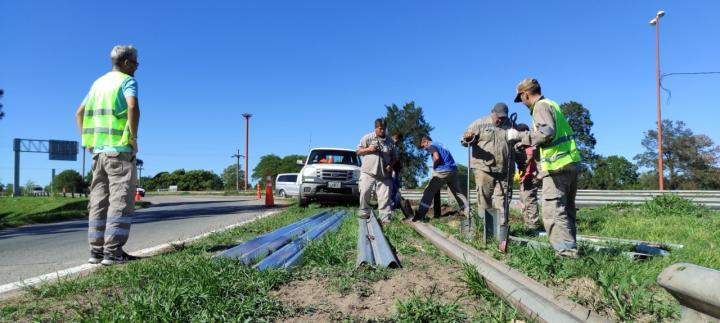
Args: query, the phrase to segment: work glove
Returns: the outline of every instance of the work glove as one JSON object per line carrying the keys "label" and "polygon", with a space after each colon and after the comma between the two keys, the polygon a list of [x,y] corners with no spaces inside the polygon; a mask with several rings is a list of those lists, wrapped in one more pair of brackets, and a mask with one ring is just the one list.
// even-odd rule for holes
{"label": "work glove", "polygon": [[513,142],[511,143],[517,142],[521,140],[520,136],[520,132],[512,128],[511,128],[506,131],[506,140],[509,142]]}

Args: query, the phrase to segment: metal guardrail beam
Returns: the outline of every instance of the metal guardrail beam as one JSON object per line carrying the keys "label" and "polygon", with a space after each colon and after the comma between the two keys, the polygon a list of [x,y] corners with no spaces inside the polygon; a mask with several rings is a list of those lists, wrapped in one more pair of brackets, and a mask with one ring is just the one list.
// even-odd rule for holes
{"label": "metal guardrail beam", "polygon": [[513,305],[530,321],[551,322],[610,322],[609,320],[590,310],[564,297],[556,295],[548,288],[516,270],[471,247],[466,245],[449,235],[427,224],[413,221],[410,225],[433,244],[452,258],[459,261],[468,263],[474,266],[480,275],[484,277],[490,289],[507,302]]}
{"label": "metal guardrail beam", "polygon": [[[576,197],[576,205],[582,207],[589,207],[600,206],[612,203],[643,203],[657,196],[665,194],[674,194],[705,206],[712,209],[720,209],[720,191],[629,191],[619,190],[609,191],[587,190],[579,190]],[[419,200],[422,195],[422,191],[418,190],[401,190],[401,193],[404,198],[410,200]],[[477,200],[477,192],[473,191],[469,193],[469,198],[474,204]],[[519,191],[513,190],[513,202],[519,202]],[[449,197],[448,191],[442,191],[441,196],[443,200],[448,201]],[[541,200],[542,196],[540,192],[538,198]]]}
{"label": "metal guardrail beam", "polygon": [[356,266],[357,267],[363,264],[376,265],[384,267],[395,268],[400,267],[400,263],[395,256],[373,212],[368,219],[358,218],[358,242]]}
{"label": "metal guardrail beam", "polygon": [[680,322],[720,322],[720,271],[691,264],[685,263],[678,263],[670,266],[665,269],[658,275],[657,282],[679,301],[682,307]]}

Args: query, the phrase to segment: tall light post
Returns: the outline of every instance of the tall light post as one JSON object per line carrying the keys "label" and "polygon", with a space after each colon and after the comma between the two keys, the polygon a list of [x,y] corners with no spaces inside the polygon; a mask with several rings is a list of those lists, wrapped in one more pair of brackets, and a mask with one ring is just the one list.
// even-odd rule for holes
{"label": "tall light post", "polygon": [[657,96],[657,128],[658,156],[658,186],[660,191],[664,190],[664,176],[662,154],[662,128],[661,109],[660,80],[661,76],[660,71],[660,59],[659,36],[659,26],[660,18],[664,16],[665,12],[661,9],[649,23],[655,26],[656,32],[656,74]]}
{"label": "tall light post", "polygon": [[236,174],[236,191],[240,192],[239,191],[239,177],[241,172],[240,167],[240,158],[245,156],[240,154],[240,150],[238,148],[237,153],[237,154],[232,155],[231,158],[235,158],[237,159]]}
{"label": "tall light post", "polygon": [[253,114],[245,113],[242,115],[245,119],[245,126],[246,130],[245,143],[245,164],[244,185],[244,190],[246,190],[247,192],[248,186],[248,159],[249,127],[249,118],[253,116],[251,115]]}

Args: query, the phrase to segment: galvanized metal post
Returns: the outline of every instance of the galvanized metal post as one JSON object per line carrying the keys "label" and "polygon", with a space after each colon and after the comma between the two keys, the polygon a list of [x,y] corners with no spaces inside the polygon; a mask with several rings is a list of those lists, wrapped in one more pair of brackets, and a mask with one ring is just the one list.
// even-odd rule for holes
{"label": "galvanized metal post", "polygon": [[13,196],[19,196],[20,194],[19,180],[20,170],[20,143],[21,139],[15,138],[14,141],[14,177]]}

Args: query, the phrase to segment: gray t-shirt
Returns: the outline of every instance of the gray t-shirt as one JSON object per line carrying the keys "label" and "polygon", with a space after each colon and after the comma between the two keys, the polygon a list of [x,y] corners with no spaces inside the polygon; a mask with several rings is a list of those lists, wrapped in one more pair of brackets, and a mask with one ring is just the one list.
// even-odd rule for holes
{"label": "gray t-shirt", "polygon": [[366,148],[375,145],[379,147],[380,151],[368,154],[362,156],[362,162],[361,171],[372,176],[388,178],[392,175],[392,171],[388,172],[384,168],[398,158],[396,146],[391,139],[387,136],[383,138],[378,137],[373,131],[363,136],[358,144],[358,148]]}

